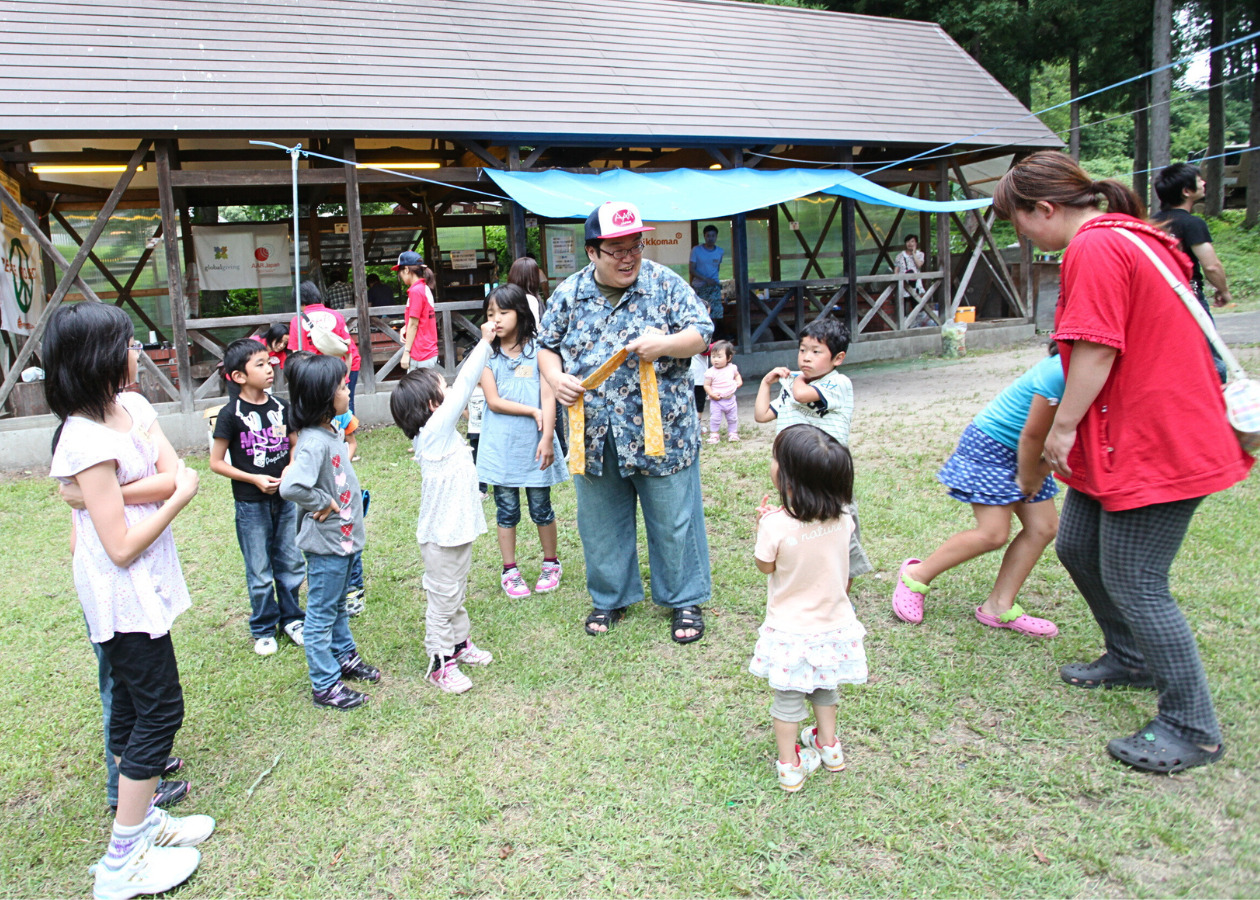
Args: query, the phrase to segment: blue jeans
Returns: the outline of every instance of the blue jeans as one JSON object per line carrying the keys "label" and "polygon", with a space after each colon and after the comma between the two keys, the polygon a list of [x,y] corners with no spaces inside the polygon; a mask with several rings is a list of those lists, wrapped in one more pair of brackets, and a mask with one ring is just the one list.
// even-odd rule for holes
{"label": "blue jeans", "polygon": [[341,677],[340,661],[356,650],[344,601],[348,586],[353,556],[346,556],[306,553],[308,586],[308,597],[304,631],[305,651],[313,690],[322,691],[332,687]]}
{"label": "blue jeans", "polygon": [[708,602],[713,592],[698,462],[672,475],[654,476],[635,474],[624,478],[618,471],[610,430],[604,453],[604,470],[602,476],[575,475],[578,528],[583,547],[587,576],[587,587],[595,608],[609,610],[627,607],[644,599],[637,549],[637,508],[642,507],[648,549],[652,600],[660,606],[679,608]]}
{"label": "blue jeans", "polygon": [[108,746],[112,707],[113,685],[112,668],[108,658],[99,645],[94,642],[90,642],[98,663],[98,684],[103,716],[103,726],[104,752],[107,775],[106,785],[107,803],[111,806],[118,806],[118,767]]}
{"label": "blue jeans", "polygon": [[[499,528],[515,528],[519,523],[521,515],[519,488],[511,487],[503,487],[497,485],[493,487],[496,509],[496,520]],[[550,499],[550,487],[525,487],[530,517],[534,524],[540,527],[554,522],[556,517]]]}
{"label": "blue jeans", "polygon": [[364,589],[363,569],[362,560],[362,550],[352,556],[352,559],[348,585],[349,589],[360,590]]}
{"label": "blue jeans", "polygon": [[359,370],[349,371],[349,388],[350,392],[349,405],[349,411],[354,415],[355,409],[355,393],[359,374]]}
{"label": "blue jeans", "polygon": [[296,545],[296,507],[276,494],[260,501],[235,501],[235,519],[237,536],[244,562],[251,605],[250,631],[254,638],[274,637],[277,629],[304,617],[299,602],[299,589],[306,576],[304,563]]}

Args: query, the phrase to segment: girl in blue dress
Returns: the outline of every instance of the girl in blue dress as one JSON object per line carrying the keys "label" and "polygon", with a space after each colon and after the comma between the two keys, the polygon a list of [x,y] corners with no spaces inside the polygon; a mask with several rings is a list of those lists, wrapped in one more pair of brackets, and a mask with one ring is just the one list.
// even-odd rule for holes
{"label": "girl in blue dress", "polygon": [[550,486],[569,480],[555,429],[555,399],[551,387],[540,378],[535,340],[537,323],[523,288],[509,283],[489,293],[485,306],[487,321],[494,324],[493,352],[480,381],[486,401],[477,459],[478,480],[493,486],[497,513],[498,541],[503,561],[501,585],[510,598],[525,598],[531,594],[516,562],[516,528],[521,516],[519,488],[525,488],[531,520],[538,528],[543,554],[540,574],[533,590],[540,592],[552,591],[559,585],[563,569],[557,555],[557,528],[550,498]]}

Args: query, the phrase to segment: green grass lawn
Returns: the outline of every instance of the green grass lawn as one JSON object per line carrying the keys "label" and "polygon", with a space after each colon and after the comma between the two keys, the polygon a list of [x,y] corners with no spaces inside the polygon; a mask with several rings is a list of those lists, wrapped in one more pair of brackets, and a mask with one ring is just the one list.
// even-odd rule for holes
{"label": "green grass lawn", "polygon": [[[176,537],[195,605],[174,628],[188,715],[175,744],[195,792],[177,811],[209,813],[219,821],[200,868],[178,897],[649,896],[917,896],[1050,897],[1255,895],[1260,881],[1260,678],[1255,665],[1260,489],[1255,478],[1204,503],[1174,570],[1175,589],[1200,639],[1229,750],[1221,764],[1169,778],[1134,774],[1105,755],[1105,739],[1134,731],[1154,713],[1150,692],[1075,690],[1058,681],[1057,666],[1098,655],[1101,637],[1051,550],[1025,586],[1024,606],[1059,623],[1062,636],[1046,643],[978,626],[971,613],[989,591],[998,559],[986,557],[938,579],[922,627],[898,624],[889,607],[891,579],[902,557],[924,553],[970,519],[933,479],[967,417],[989,397],[963,397],[951,410],[890,408],[857,419],[855,448],[865,544],[878,570],[855,585],[855,608],[869,631],[870,684],[842,691],[838,725],[850,767],[835,776],[819,771],[796,796],[778,790],[766,687],[745,670],[764,607],[764,578],[752,566],[753,508],[768,488],[768,430],[748,424],[744,444],[705,447],[703,469],[715,591],[704,642],[680,648],[667,640],[668,616],[641,604],[608,636],[595,639],[580,631],[587,608],[571,484],[554,491],[566,578],[553,594],[509,603],[498,588],[498,554],[491,534],[477,542],[468,603],[477,642],[497,656],[489,669],[469,669],[476,688],[462,697],[445,696],[423,682],[421,567],[414,536],[421,481],[402,434],[390,427],[364,435],[359,477],[373,492],[366,556],[369,605],[352,624],[361,652],[386,673],[369,706],[346,714],[312,706],[303,653],[287,643],[270,659],[254,656],[228,482],[208,472],[204,456],[189,461],[202,472],[202,493],[176,522]],[[0,525],[8,547],[3,704],[0,708],[0,896],[83,896],[108,832],[95,669],[70,575],[67,512],[46,478],[0,481]],[[523,528],[520,558],[528,579],[537,576],[537,537]],[[279,758],[250,797],[249,788]]]}

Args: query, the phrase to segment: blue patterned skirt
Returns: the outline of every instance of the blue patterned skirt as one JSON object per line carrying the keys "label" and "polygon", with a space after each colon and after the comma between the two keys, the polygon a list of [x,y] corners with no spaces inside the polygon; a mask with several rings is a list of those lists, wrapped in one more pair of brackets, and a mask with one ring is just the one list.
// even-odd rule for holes
{"label": "blue patterned skirt", "polygon": [[[991,438],[970,423],[961,437],[957,448],[938,473],[938,480],[949,488],[949,495],[960,501],[973,504],[1003,506],[1025,501],[1016,482],[1018,453]],[[1029,502],[1037,502],[1054,497],[1059,492],[1053,475],[1048,475],[1037,494]]]}

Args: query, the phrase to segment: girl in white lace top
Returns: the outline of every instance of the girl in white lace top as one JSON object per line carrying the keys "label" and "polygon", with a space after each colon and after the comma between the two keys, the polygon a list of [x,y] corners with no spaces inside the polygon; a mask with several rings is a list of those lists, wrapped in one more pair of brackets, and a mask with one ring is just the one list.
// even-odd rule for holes
{"label": "girl in white lace top", "polygon": [[492,323],[481,325],[482,339],[467,356],[451,388],[447,389],[442,375],[433,368],[408,371],[391,394],[390,409],[395,422],[413,442],[414,459],[422,468],[422,495],[417,530],[425,570],[423,584],[426,595],[425,649],[431,660],[427,680],[445,692],[461,693],[472,687],[472,681],[460,671],[459,663],[485,665],[492,661],[491,653],[478,649],[470,640],[470,621],[464,606],[473,539],[487,531],[471,448],[455,428],[488,361],[494,332]]}

